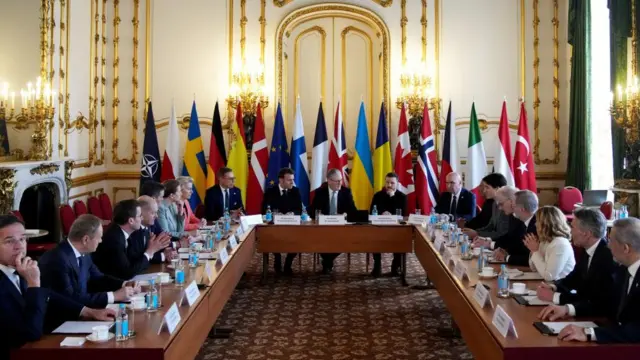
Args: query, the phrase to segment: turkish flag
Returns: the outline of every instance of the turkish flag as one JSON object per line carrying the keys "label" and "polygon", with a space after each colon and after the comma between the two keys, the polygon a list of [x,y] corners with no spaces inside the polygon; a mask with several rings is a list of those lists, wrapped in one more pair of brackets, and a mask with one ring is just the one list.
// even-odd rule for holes
{"label": "turkish flag", "polygon": [[517,187],[522,190],[526,189],[536,193],[537,191],[536,178],[533,157],[533,150],[531,146],[528,128],[527,114],[524,101],[521,105],[517,140],[513,162],[513,168],[516,188]]}

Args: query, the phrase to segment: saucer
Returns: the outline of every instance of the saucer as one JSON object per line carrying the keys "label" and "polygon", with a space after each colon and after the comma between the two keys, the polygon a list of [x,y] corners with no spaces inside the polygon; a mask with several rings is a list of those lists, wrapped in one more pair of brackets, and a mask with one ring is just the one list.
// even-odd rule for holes
{"label": "saucer", "polygon": [[481,278],[488,279],[497,277],[499,275],[496,273],[491,274],[493,275],[483,275],[482,273],[478,273],[478,276]]}
{"label": "saucer", "polygon": [[516,292],[512,289],[509,289],[509,293],[513,295],[528,295],[528,291],[526,288],[524,292]]}
{"label": "saucer", "polygon": [[90,334],[86,336],[86,339],[91,342],[98,343],[102,343],[107,342],[111,340],[115,337],[115,334],[111,333],[109,333],[107,339],[102,340],[98,340],[93,337],[93,334]]}

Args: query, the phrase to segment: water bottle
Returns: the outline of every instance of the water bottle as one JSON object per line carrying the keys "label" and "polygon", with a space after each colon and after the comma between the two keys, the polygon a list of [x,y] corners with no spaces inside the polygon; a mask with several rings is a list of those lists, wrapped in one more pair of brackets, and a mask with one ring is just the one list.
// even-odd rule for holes
{"label": "water bottle", "polygon": [[125,304],[120,304],[118,313],[116,319],[115,327],[116,335],[116,341],[123,341],[127,340],[129,335],[128,322],[128,315],[126,311]]}
{"label": "water bottle", "polygon": [[267,206],[267,210],[266,212],[265,219],[267,222],[271,222],[272,220],[272,212],[270,206]]}
{"label": "water bottle", "polygon": [[478,273],[481,273],[483,268],[486,264],[484,254],[484,246],[481,246],[480,250],[480,254],[478,257],[478,262],[477,267]]}
{"label": "water bottle", "polygon": [[[217,224],[216,223],[215,230],[216,234],[215,235],[215,240],[216,244],[220,242],[223,236],[222,237],[222,232],[219,225]],[[215,247],[217,248],[217,244]]]}
{"label": "water bottle", "polygon": [[184,266],[181,260],[176,263],[175,273],[174,276],[175,276],[175,280],[176,286],[181,287],[185,286],[184,285],[185,279]]}
{"label": "water bottle", "polygon": [[158,274],[156,281],[157,287],[157,306],[158,308],[162,307],[162,281],[160,276]]}
{"label": "water bottle", "polygon": [[461,256],[463,259],[467,258],[467,255],[470,247],[467,240],[464,236],[462,236],[461,243]]}
{"label": "water bottle", "polygon": [[303,203],[302,205],[301,220],[302,222],[306,222],[309,221],[309,216],[307,212],[306,208]]}
{"label": "water bottle", "polygon": [[195,244],[191,244],[191,245],[189,249],[189,267],[191,268],[195,268],[198,266],[199,254],[195,247]]}
{"label": "water bottle", "polygon": [[508,275],[506,269],[506,265],[502,264],[504,265],[501,265],[501,270],[498,276],[498,296],[504,298],[510,297],[509,296],[509,280]]}
{"label": "water bottle", "polygon": [[628,211],[627,206],[622,206],[620,217],[620,218],[625,219],[623,218],[628,218]]}
{"label": "water bottle", "polygon": [[375,206],[374,204],[372,210],[371,215],[376,216],[378,215],[378,212],[376,204]]}
{"label": "water bottle", "polygon": [[147,312],[156,312],[158,309],[158,291],[155,284],[155,280],[151,279],[150,281],[149,279],[149,288],[146,296],[147,298]]}
{"label": "water bottle", "polygon": [[207,242],[208,246],[207,246],[210,251],[214,251],[215,249],[215,238],[213,232],[209,231],[207,234],[206,239],[207,237]]}
{"label": "water bottle", "polygon": [[228,208],[226,208],[224,214],[224,229],[225,233],[228,233],[230,230],[231,219],[230,214]]}

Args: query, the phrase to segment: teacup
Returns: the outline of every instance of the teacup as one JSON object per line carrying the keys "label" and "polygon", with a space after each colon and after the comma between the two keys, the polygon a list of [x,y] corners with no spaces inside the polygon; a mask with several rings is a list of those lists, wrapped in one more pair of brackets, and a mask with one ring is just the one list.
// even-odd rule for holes
{"label": "teacup", "polygon": [[170,280],[170,274],[168,273],[159,273],[160,281],[163,283],[169,282]]}
{"label": "teacup", "polygon": [[482,276],[492,276],[494,275],[494,271],[493,267],[483,267],[481,273]]}
{"label": "teacup", "polygon": [[513,283],[512,286],[511,292],[515,294],[524,294],[526,291],[526,284],[524,283]]}
{"label": "teacup", "polygon": [[473,248],[473,255],[475,256],[479,256],[480,254],[481,248],[477,247],[475,248]]}
{"label": "teacup", "polygon": [[201,243],[194,243],[193,246],[196,251],[202,251],[203,249],[203,244]]}
{"label": "teacup", "polygon": [[100,326],[96,326],[92,327],[92,335],[93,339],[100,341],[108,340],[109,334],[109,327],[104,325],[98,325]]}
{"label": "teacup", "polygon": [[131,306],[135,309],[141,309],[145,307],[146,307],[146,303],[145,296],[144,296],[137,295],[130,298],[131,304]]}

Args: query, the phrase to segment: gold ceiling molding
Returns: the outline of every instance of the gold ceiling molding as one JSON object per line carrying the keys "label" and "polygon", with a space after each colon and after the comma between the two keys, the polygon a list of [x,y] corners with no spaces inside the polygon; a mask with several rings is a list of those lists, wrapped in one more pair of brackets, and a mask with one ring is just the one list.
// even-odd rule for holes
{"label": "gold ceiling molding", "polygon": [[[273,0],[273,4],[277,7],[283,7],[294,1],[295,0]],[[383,7],[388,7],[392,6],[393,2],[393,0],[371,0],[374,2],[382,6]]]}
{"label": "gold ceiling molding", "polygon": [[401,53],[402,65],[405,66],[407,61],[406,54],[406,44],[407,40],[406,31],[406,27],[408,20],[406,14],[406,0],[401,0],[401,17],[400,21],[401,31]]}
{"label": "gold ceiling molding", "polygon": [[553,26],[553,43],[554,51],[553,64],[554,68],[553,77],[554,95],[553,102],[554,138],[553,142],[554,148],[554,158],[541,158],[539,152],[540,145],[539,128],[540,124],[539,109],[541,101],[539,95],[539,65],[540,61],[539,54],[539,25],[540,21],[539,14],[539,0],[533,0],[533,7],[534,15],[533,23],[534,37],[533,41],[534,53],[534,60],[533,64],[534,72],[534,102],[533,106],[534,110],[534,130],[535,134],[534,155],[535,163],[548,165],[551,164],[558,164],[560,160],[559,127],[560,129],[559,116],[559,111],[560,103],[558,94],[559,92],[559,70],[558,49],[559,45],[558,34],[559,25],[558,10],[558,0],[553,0],[553,4],[554,16],[551,21]]}
{"label": "gold ceiling molding", "polygon": [[106,171],[82,176],[71,179],[71,184],[70,188],[88,185],[96,182],[108,180],[139,180],[140,176],[140,172],[132,171],[129,172],[125,171]]}
{"label": "gold ceiling molding", "polygon": [[322,99],[326,98],[325,86],[326,78],[326,31],[320,26],[317,25],[304,30],[296,36],[294,43],[294,95],[297,96],[299,95],[299,47],[299,42],[301,38],[307,34],[315,32],[319,33],[321,38],[321,93]]}
{"label": "gold ceiling molding", "polygon": [[427,60],[427,26],[428,22],[427,17],[427,0],[421,0],[422,2],[422,13],[421,17],[422,35],[422,62],[426,64]]}

